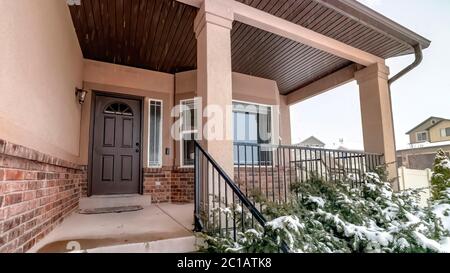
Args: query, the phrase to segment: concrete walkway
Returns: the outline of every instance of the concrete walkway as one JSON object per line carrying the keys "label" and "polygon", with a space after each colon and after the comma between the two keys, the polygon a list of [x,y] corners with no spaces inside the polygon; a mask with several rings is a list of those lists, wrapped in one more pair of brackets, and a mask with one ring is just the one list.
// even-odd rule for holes
{"label": "concrete walkway", "polygon": [[193,235],[193,204],[155,204],[145,207],[141,211],[119,213],[88,215],[83,215],[76,212],[67,218],[42,240],[32,248],[29,252],[67,252],[73,250],[81,250],[129,244],[144,243],[176,238],[188,237]]}

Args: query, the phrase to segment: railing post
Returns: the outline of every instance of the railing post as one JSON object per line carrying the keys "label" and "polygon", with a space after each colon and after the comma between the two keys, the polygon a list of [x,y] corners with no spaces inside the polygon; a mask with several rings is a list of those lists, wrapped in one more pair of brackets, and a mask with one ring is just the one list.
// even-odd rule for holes
{"label": "railing post", "polygon": [[203,228],[202,221],[201,223],[200,200],[201,193],[200,191],[201,187],[200,180],[200,172],[199,159],[200,155],[198,145],[195,141],[194,152],[194,184],[195,182],[194,189],[194,222],[194,231],[197,232],[201,232]]}

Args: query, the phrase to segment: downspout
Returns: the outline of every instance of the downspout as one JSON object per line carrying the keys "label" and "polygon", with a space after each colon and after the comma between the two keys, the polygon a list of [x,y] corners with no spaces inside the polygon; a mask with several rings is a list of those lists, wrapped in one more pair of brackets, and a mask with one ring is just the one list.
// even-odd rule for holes
{"label": "downspout", "polygon": [[[392,94],[391,85],[398,80],[420,65],[423,59],[423,54],[422,49],[420,44],[416,44],[418,45],[412,46],[414,50],[415,55],[415,59],[414,62],[389,79],[388,82],[389,97],[390,103],[391,114],[393,134],[394,138],[394,144],[395,156],[397,157],[396,137],[395,134],[393,114],[392,99]],[[400,191],[400,186],[398,182],[396,191]],[[398,169],[398,165],[397,161],[395,161],[396,165],[396,169]]]}
{"label": "downspout", "polygon": [[420,44],[414,46],[413,47],[415,54],[415,58],[414,62],[405,68],[397,74],[392,77],[392,78],[388,80],[389,87],[396,81],[408,73],[421,64],[423,57],[422,49]]}

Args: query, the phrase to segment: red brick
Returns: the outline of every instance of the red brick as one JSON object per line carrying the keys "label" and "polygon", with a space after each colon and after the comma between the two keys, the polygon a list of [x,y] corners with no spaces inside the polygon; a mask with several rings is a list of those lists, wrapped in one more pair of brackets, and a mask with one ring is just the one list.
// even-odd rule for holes
{"label": "red brick", "polygon": [[5,196],[4,206],[7,206],[15,204],[22,202],[22,193],[16,193],[14,194],[10,194]]}
{"label": "red brick", "polygon": [[23,195],[23,201],[28,201],[36,198],[36,192],[34,191],[30,191],[28,192],[24,192]]}
{"label": "red brick", "polygon": [[18,170],[14,170],[8,169],[6,170],[5,171],[5,178],[3,178],[7,181],[16,180],[23,180],[24,178],[24,171]]}
{"label": "red brick", "polygon": [[25,172],[24,175],[24,179],[27,180],[36,180],[37,177],[37,173],[35,172]]}
{"label": "red brick", "polygon": [[10,230],[17,227],[21,224],[21,218],[19,217],[15,217],[17,218],[10,219],[5,221],[3,227],[3,233],[5,233]]}

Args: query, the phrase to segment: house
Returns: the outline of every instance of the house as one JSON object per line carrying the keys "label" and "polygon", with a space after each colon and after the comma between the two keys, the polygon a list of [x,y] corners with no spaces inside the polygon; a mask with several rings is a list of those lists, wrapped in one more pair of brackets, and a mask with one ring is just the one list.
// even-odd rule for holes
{"label": "house", "polygon": [[450,156],[450,141],[444,141],[446,142],[429,143],[415,144],[410,148],[399,150],[397,152],[397,160],[399,167],[405,167],[409,169],[419,170],[432,169],[436,155],[437,151],[441,149]]}
{"label": "house", "polygon": [[304,140],[298,144],[296,145],[299,146],[306,147],[319,148],[323,148],[325,147],[325,143],[324,143],[315,137],[313,136],[310,137]]}
{"label": "house", "polygon": [[[335,170],[334,177],[355,166],[363,167],[362,172],[385,162],[396,177],[394,140],[389,91],[390,75],[385,59],[420,52],[431,44],[428,40],[353,0],[324,1],[320,0],[278,1],[214,0],[70,1],[58,0],[36,1],[0,1],[0,61],[1,65],[0,88],[0,252],[26,252],[45,237],[83,203],[97,197],[147,198],[153,202],[194,203],[196,227],[208,227],[214,202],[209,199],[218,193],[219,206],[238,199],[261,224],[265,220],[248,200],[248,187],[266,187],[266,193],[276,198],[285,197],[289,179],[304,179],[312,165],[319,163]],[[354,80],[359,84],[365,153],[324,151],[320,153],[303,148],[301,153],[290,152],[291,141],[290,106]],[[255,179],[255,175],[264,175],[265,179]],[[308,161],[299,158],[308,153]]]}
{"label": "house", "polygon": [[424,142],[434,143],[448,141],[450,141],[450,120],[448,119],[436,117],[430,117],[406,133],[409,135],[411,144],[426,143]]}

